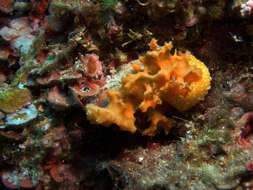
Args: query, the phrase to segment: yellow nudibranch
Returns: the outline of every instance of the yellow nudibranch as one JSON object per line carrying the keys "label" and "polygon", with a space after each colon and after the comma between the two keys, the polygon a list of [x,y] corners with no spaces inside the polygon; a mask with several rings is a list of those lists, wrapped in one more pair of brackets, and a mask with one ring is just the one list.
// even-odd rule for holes
{"label": "yellow nudibranch", "polygon": [[135,121],[136,119],[134,115],[137,109],[147,115],[151,125],[142,132],[142,134],[152,136],[157,132],[158,127],[163,128],[166,134],[168,133],[173,124],[173,120],[166,117],[158,106],[166,103],[180,111],[185,111],[189,109],[200,101],[204,99],[210,87],[211,78],[207,67],[189,52],[176,52],[172,55],[171,53],[172,43],[167,43],[163,46],[159,47],[156,40],[153,38],[149,45],[151,50],[147,52],[145,56],[139,58],[139,61],[143,64],[144,68],[143,70],[137,62],[132,64],[132,66],[135,72],[122,79],[122,85],[120,89],[116,90],[108,90],[108,96],[110,100],[109,104],[105,107],[100,107],[93,104],[86,105],[87,117],[91,122],[108,126],[115,124],[119,126],[121,130],[128,131],[134,133],[136,131]]}

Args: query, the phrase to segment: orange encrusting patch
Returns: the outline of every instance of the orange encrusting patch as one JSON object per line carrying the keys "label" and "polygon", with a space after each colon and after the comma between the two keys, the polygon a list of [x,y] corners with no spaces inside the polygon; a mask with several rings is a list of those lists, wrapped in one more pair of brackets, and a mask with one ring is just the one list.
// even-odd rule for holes
{"label": "orange encrusting patch", "polygon": [[136,128],[134,124],[135,120],[134,114],[135,110],[131,102],[123,101],[121,94],[118,91],[114,90],[109,90],[108,93],[109,99],[110,97],[110,102],[106,108],[102,108],[97,106],[93,104],[88,104],[86,108],[87,108],[87,115],[88,119],[97,123],[104,124],[102,125],[108,126],[114,123],[120,126],[121,130],[128,131],[132,132],[133,134],[136,130]]}
{"label": "orange encrusting patch", "polygon": [[163,128],[166,134],[173,125],[173,121],[165,116],[156,106],[166,102],[173,107],[180,111],[186,111],[203,99],[207,93],[210,86],[211,77],[207,67],[202,62],[197,59],[189,52],[184,53],[180,52],[175,52],[173,56],[170,52],[172,48],[172,43],[168,43],[161,47],[157,46],[157,42],[154,38],[150,43],[150,49],[153,51],[148,51],[145,56],[139,58],[139,61],[144,65],[144,69],[141,68],[136,61],[132,66],[136,74],[128,74],[122,81],[122,86],[119,90],[107,91],[111,102],[104,108],[102,108],[92,104],[87,104],[87,117],[92,122],[108,126],[112,124],[115,124],[119,126],[121,130],[128,131],[134,133],[136,130],[134,113],[138,108],[147,115],[151,125],[141,133],[143,134],[151,136],[155,134],[158,128]]}
{"label": "orange encrusting patch", "polygon": [[132,65],[133,68],[136,73],[142,70],[141,66],[136,62],[135,61]]}

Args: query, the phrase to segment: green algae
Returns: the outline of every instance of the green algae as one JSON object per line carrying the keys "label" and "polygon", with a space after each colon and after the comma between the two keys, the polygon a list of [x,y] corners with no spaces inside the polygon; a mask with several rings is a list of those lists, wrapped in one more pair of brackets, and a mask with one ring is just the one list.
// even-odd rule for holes
{"label": "green algae", "polygon": [[115,0],[100,0],[99,3],[100,9],[101,9],[98,13],[99,18],[101,19],[104,25],[105,29],[109,29],[111,24],[112,24],[113,20],[114,20],[113,11],[117,3],[117,1]]}
{"label": "green algae", "polygon": [[117,2],[115,1],[117,0],[100,0],[99,2],[100,8],[101,6],[102,11],[112,10],[115,6]]}
{"label": "green algae", "polygon": [[215,6],[211,6],[209,7],[208,8],[208,14],[211,19],[215,20],[220,19],[223,15],[223,7]]}
{"label": "green algae", "polygon": [[67,16],[65,15],[72,11],[75,6],[70,6],[72,5],[68,4],[70,2],[64,1],[66,2],[57,1],[53,1],[50,5],[49,12],[53,14],[58,17],[65,16]]}
{"label": "green algae", "polygon": [[210,129],[206,127],[205,127],[203,131],[201,131],[198,137],[198,139],[196,139],[198,146],[202,146],[217,145],[222,145],[230,142],[231,140],[231,139],[230,135],[228,131],[215,129]]}
{"label": "green algae", "polygon": [[177,0],[172,0],[167,2],[167,6],[169,10],[169,12],[174,12],[177,6],[178,2]]}
{"label": "green algae", "polygon": [[27,103],[30,101],[31,101],[31,97],[30,93],[28,89],[12,88],[8,88],[10,89],[7,89],[0,91],[0,110],[10,113],[16,111],[14,110],[20,109]]}
{"label": "green algae", "polygon": [[11,84],[12,86],[16,86],[20,83],[24,84],[25,82],[26,84],[29,74],[30,70],[34,67],[33,66],[32,62],[28,63],[27,63],[23,66],[17,71],[13,80]]}

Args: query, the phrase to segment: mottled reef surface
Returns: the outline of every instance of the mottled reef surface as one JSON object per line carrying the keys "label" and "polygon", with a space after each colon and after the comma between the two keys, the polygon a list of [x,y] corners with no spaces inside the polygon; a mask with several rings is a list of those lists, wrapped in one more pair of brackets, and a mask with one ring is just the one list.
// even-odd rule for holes
{"label": "mottled reef surface", "polygon": [[[73,190],[203,190],[249,190],[253,188],[253,0],[0,0],[0,185],[0,189]],[[137,80],[128,85],[129,80],[137,76],[142,76]],[[91,117],[91,107],[96,110]],[[164,75],[157,74],[161,70]],[[167,64],[174,65],[172,69]]]}

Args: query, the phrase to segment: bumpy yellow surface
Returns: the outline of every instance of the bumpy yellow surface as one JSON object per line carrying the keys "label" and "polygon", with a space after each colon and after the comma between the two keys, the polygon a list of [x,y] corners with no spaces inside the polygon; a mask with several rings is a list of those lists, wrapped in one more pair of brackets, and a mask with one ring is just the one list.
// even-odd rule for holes
{"label": "bumpy yellow surface", "polygon": [[107,126],[114,124],[118,125],[121,130],[128,131],[134,133],[136,130],[134,112],[139,109],[148,116],[148,121],[150,119],[151,125],[141,133],[144,135],[153,135],[156,133],[158,126],[163,129],[167,133],[173,124],[172,120],[165,117],[163,113],[156,106],[162,104],[165,102],[180,111],[185,111],[192,107],[205,97],[210,87],[210,82],[211,78],[207,67],[200,61],[195,58],[190,52],[182,53],[182,52],[171,54],[172,43],[168,43],[161,47],[158,46],[156,40],[153,39],[150,44],[151,51],[147,52],[145,56],[139,58],[140,62],[144,65],[144,70],[140,69],[136,63],[133,64],[136,72],[135,74],[130,74],[122,80],[122,87],[118,90],[109,90],[108,93],[110,99],[110,103],[104,108],[102,108],[92,104],[87,105],[87,117],[90,121]]}

